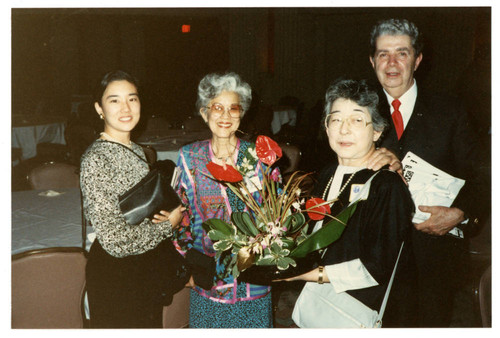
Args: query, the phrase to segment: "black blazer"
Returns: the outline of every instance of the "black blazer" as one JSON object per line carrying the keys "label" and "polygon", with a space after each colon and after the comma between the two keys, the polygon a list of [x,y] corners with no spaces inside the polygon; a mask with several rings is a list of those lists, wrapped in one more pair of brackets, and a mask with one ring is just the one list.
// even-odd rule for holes
{"label": "black blazer", "polygon": [[[489,178],[480,169],[484,159],[478,137],[473,130],[464,108],[455,98],[427,94],[424,89],[419,88],[414,110],[400,140],[398,141],[385,93],[381,90],[379,94],[380,101],[379,111],[389,122],[390,127],[384,133],[381,138],[380,146],[385,147],[395,152],[401,161],[409,150],[434,166],[456,177],[466,180],[466,184],[461,190],[453,205],[464,211],[471,221],[478,218],[486,211],[485,206],[490,204],[488,189]],[[486,199],[479,202],[482,198]]]}

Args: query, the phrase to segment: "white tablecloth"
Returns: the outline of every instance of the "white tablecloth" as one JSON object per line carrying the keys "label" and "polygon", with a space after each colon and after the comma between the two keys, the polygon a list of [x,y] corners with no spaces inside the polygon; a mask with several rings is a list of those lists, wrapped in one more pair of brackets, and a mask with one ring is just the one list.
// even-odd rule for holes
{"label": "white tablecloth", "polygon": [[36,156],[37,152],[36,153],[37,144],[43,142],[52,143],[65,144],[64,133],[65,126],[63,122],[56,123],[53,123],[37,125],[19,126],[12,128],[11,143],[13,148],[22,148],[22,161]]}
{"label": "white tablecloth", "polygon": [[[12,242],[11,253],[14,254],[35,249],[55,247],[68,247],[73,246],[78,247],[82,247],[81,230],[82,223],[80,191],[77,187],[69,189],[60,189],[56,191],[63,194],[54,197],[40,196],[41,190],[32,190],[12,192]],[[86,246],[88,251],[91,243],[87,238]],[[87,227],[87,233],[93,232],[92,227]]]}
{"label": "white tablecloth", "polygon": [[273,113],[273,119],[271,123],[271,126],[273,134],[277,134],[280,130],[283,125],[289,124],[290,126],[294,126],[296,125],[297,115],[295,110],[293,109],[284,109],[282,110],[275,110]]}
{"label": "white tablecloth", "polygon": [[182,146],[193,142],[210,138],[211,134],[210,130],[207,127],[206,129],[194,131],[174,130],[170,130],[166,131],[166,135],[162,136],[155,135],[151,136],[145,135],[138,139],[137,143],[153,147],[156,151],[158,160],[163,160],[168,159],[176,162],[179,150]]}

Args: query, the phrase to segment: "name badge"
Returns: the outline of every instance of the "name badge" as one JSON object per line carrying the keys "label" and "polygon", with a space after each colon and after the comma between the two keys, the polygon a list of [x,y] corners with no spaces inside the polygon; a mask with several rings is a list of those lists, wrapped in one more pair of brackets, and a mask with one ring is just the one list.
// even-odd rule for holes
{"label": "name badge", "polygon": [[351,189],[349,197],[349,202],[352,202],[357,196],[361,190],[363,188],[364,184],[352,184],[351,187]]}

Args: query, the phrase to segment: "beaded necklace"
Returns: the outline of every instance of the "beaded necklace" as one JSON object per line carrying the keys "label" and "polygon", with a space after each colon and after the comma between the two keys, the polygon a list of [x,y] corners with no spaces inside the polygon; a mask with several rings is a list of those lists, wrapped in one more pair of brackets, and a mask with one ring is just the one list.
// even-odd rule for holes
{"label": "beaded necklace", "polygon": [[212,151],[214,155],[215,158],[225,163],[230,159],[232,159],[233,155],[236,150],[237,147],[235,145],[234,147],[232,151],[231,151],[227,157],[219,157],[216,150],[215,151],[215,147],[212,146]]}
{"label": "beaded necklace", "polygon": [[[347,186],[350,182],[354,176],[357,172],[355,172],[351,174],[349,178],[339,191],[336,198],[337,199]],[[323,200],[326,200],[326,195],[334,179],[335,173],[331,176],[331,177],[328,183],[326,188],[325,188],[323,196]]]}

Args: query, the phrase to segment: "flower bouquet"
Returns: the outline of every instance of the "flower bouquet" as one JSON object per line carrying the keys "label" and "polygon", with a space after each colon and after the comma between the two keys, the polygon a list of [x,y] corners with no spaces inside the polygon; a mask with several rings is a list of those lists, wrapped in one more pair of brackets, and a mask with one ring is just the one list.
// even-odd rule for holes
{"label": "flower bouquet", "polygon": [[[263,271],[284,271],[297,265],[297,260],[306,257],[309,253],[324,248],[340,237],[349,218],[355,210],[356,203],[350,206],[338,215],[334,217],[330,215],[330,203],[318,198],[309,199],[306,203],[301,197],[300,184],[309,174],[295,172],[283,187],[278,169],[271,166],[282,156],[282,150],[276,142],[265,136],[259,136],[256,141],[255,154],[244,160],[242,165],[235,168],[229,165],[221,166],[211,162],[207,165],[207,169],[215,180],[221,181],[230,189],[246,204],[248,212],[232,212],[231,217],[231,224],[219,219],[210,219],[204,222],[203,226],[209,237],[213,241],[217,259],[225,252],[230,250],[233,255],[228,267],[236,279],[242,272],[251,267],[255,270],[262,266]],[[307,235],[308,222],[306,221],[305,212],[313,220],[323,219],[326,215],[332,219],[312,235]],[[268,167],[261,167],[262,180],[258,180],[255,172],[248,170],[259,160]],[[256,191],[260,197],[256,199],[251,193]]]}

